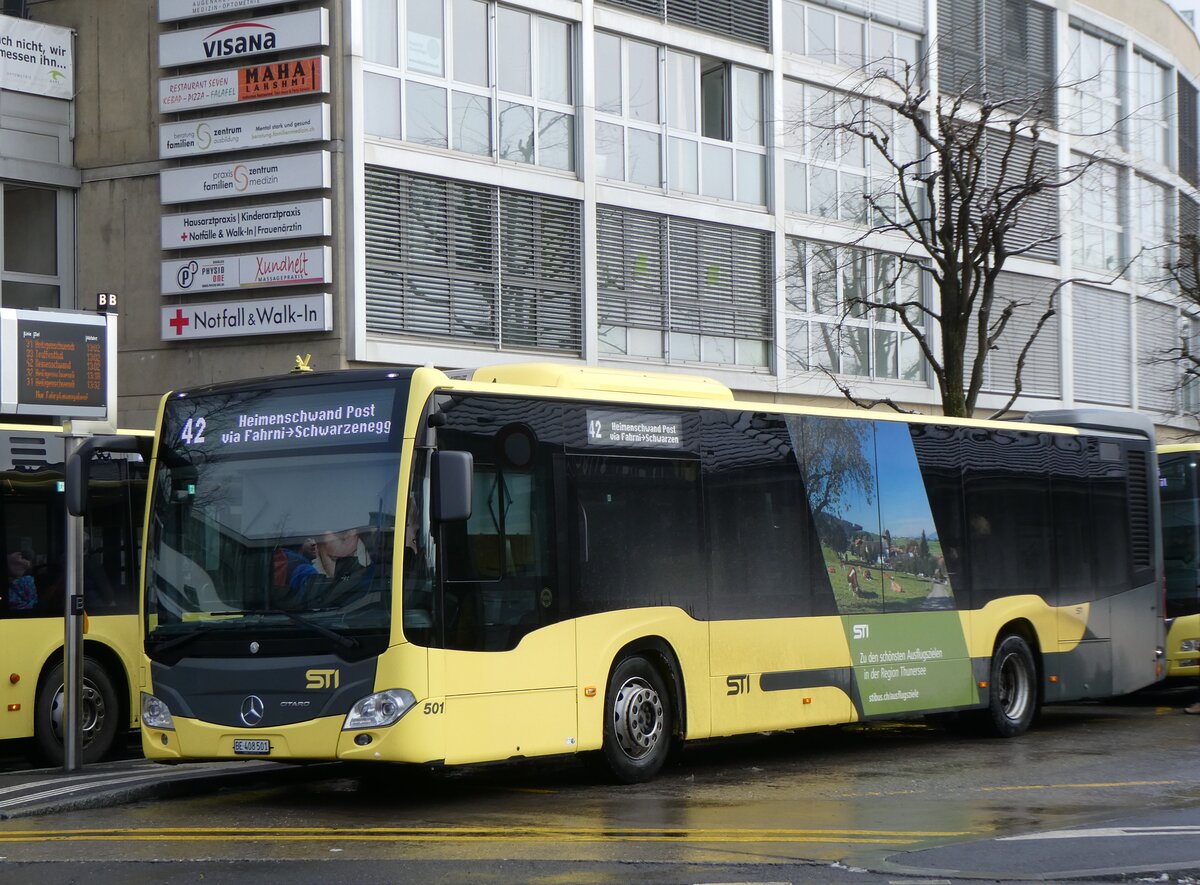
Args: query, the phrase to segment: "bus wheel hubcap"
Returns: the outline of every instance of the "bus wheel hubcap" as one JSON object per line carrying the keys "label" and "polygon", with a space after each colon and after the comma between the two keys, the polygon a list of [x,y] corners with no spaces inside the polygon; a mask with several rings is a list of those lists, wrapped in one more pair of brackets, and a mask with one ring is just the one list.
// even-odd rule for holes
{"label": "bus wheel hubcap", "polygon": [[1000,676],[998,687],[1001,705],[1005,715],[1011,720],[1021,720],[1030,701],[1030,687],[1023,663],[1017,655],[1011,653],[1002,660],[999,672]]}
{"label": "bus wheel hubcap", "polygon": [[[82,684],[80,711],[81,738],[83,746],[87,746],[101,730],[105,719],[106,709],[103,696],[91,680],[85,679]],[[51,707],[51,727],[56,738],[60,743],[66,739],[63,720],[64,688],[60,687],[53,700]]]}
{"label": "bus wheel hubcap", "polygon": [[613,718],[614,734],[618,744],[630,759],[639,759],[651,753],[661,738],[663,727],[663,707],[661,697],[647,681],[638,676],[626,681],[617,692],[614,703]]}

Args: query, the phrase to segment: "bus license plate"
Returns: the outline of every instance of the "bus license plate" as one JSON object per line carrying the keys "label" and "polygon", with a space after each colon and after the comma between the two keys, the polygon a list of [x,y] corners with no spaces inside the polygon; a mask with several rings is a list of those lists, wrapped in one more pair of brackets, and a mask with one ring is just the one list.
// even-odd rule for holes
{"label": "bus license plate", "polygon": [[270,741],[262,739],[235,739],[233,742],[233,750],[235,754],[244,755],[269,755],[271,750]]}

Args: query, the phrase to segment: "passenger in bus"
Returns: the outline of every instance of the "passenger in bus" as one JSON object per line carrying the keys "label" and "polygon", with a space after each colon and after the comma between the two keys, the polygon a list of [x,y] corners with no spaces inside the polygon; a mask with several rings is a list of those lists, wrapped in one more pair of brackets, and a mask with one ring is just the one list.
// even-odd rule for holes
{"label": "passenger in bus", "polygon": [[19,550],[9,554],[7,559],[8,577],[7,602],[9,611],[29,611],[34,609],[38,602],[38,592],[32,573],[32,557]]}
{"label": "passenger in bus", "polygon": [[[314,539],[308,539],[295,550],[282,549],[276,553],[274,583],[277,593],[275,603],[283,608],[305,608],[326,607],[346,601],[346,595],[367,587],[372,576],[373,566],[359,529],[353,528],[344,530],[327,532]],[[283,569],[279,568],[281,553],[283,557]]]}

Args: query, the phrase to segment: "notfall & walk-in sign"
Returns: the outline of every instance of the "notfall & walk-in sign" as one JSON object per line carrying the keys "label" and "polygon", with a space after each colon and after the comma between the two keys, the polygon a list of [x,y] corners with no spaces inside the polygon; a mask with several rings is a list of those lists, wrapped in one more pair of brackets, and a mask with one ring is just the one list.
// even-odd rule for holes
{"label": "notfall & walk-in sign", "polygon": [[328,293],[309,295],[163,306],[161,310],[161,336],[163,341],[174,341],[328,331],[332,329],[332,296]]}

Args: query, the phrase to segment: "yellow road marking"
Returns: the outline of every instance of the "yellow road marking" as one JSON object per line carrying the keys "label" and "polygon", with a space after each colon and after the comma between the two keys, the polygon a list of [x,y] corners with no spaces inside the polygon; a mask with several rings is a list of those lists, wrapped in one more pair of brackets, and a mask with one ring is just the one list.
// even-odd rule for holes
{"label": "yellow road marking", "polygon": [[28,830],[0,832],[0,843],[36,841],[258,841],[418,841],[422,842],[501,841],[568,841],[579,842],[634,841],[653,842],[818,843],[902,845],[916,843],[923,839],[968,836],[969,832],[940,832],[857,830],[624,828],[566,828],[432,827],[347,829],[346,828],[255,828],[251,829],[173,828],[51,830]]}
{"label": "yellow road marking", "polygon": [[1120,787],[1177,785],[1181,782],[1175,780],[1153,780],[1149,781],[1140,781],[1097,783],[1060,784],[1034,785],[1022,785],[983,787],[978,788],[980,792],[990,792],[1059,789],[1089,789]]}

